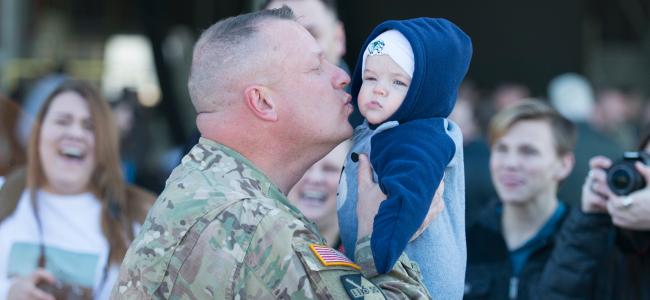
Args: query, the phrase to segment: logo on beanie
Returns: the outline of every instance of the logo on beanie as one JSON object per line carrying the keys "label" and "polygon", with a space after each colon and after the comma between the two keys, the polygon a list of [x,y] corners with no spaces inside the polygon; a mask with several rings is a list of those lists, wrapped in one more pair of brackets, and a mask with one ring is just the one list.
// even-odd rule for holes
{"label": "logo on beanie", "polygon": [[378,40],[373,42],[372,42],[368,48],[369,54],[370,55],[378,55],[382,54],[382,51],[385,45],[384,41],[380,40]]}

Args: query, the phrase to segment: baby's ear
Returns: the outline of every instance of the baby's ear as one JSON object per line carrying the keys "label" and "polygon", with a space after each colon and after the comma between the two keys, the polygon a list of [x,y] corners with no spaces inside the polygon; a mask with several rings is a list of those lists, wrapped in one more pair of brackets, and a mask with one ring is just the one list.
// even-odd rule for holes
{"label": "baby's ear", "polygon": [[278,116],[276,106],[271,91],[267,88],[263,86],[255,85],[247,87],[244,91],[244,97],[246,105],[253,114],[259,118],[263,120],[270,121],[274,122],[278,120]]}

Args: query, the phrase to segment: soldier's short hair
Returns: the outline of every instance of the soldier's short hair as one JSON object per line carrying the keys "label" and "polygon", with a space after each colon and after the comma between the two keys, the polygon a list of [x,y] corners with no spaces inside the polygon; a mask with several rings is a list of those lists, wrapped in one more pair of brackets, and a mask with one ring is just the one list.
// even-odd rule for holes
{"label": "soldier's short hair", "polygon": [[557,154],[562,156],[572,152],[576,142],[576,132],[575,125],[546,103],[539,100],[534,100],[530,99],[504,109],[493,117],[490,123],[488,135],[490,145],[494,145],[497,141],[506,134],[515,123],[526,120],[544,120],[550,125],[553,138],[555,142],[555,146]]}
{"label": "soldier's short hair", "polygon": [[[328,11],[334,15],[334,17],[338,19],[337,7],[337,3],[336,0],[317,0],[315,1],[320,1],[325,7]],[[260,4],[256,7],[253,8],[257,10],[268,8],[270,4],[274,1],[279,1],[277,0],[262,0],[257,2]],[[291,0],[294,1],[305,1],[303,0]]]}
{"label": "soldier's short hair", "polygon": [[284,6],[280,8],[259,11],[227,18],[214,24],[204,31],[195,44],[188,82],[188,91],[197,112],[202,112],[202,107],[207,99],[219,92],[221,82],[227,81],[228,71],[235,69],[248,62],[248,58],[255,49],[248,42],[254,39],[259,30],[259,24],[265,21],[274,19],[295,21],[295,17],[290,7]]}

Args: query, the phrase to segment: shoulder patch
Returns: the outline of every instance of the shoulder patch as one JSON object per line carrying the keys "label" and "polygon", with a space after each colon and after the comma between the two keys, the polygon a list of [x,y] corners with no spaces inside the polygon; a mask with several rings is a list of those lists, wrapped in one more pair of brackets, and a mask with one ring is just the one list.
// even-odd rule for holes
{"label": "shoulder patch", "polygon": [[337,251],[332,248],[325,245],[315,244],[310,244],[309,247],[310,249],[319,260],[321,264],[327,267],[334,266],[346,266],[351,267],[358,270],[361,270],[361,267],[354,263],[341,253]]}
{"label": "shoulder patch", "polygon": [[340,277],[341,282],[346,292],[351,299],[385,299],[385,297],[380,289],[375,285],[360,274],[353,274],[351,275],[345,275]]}

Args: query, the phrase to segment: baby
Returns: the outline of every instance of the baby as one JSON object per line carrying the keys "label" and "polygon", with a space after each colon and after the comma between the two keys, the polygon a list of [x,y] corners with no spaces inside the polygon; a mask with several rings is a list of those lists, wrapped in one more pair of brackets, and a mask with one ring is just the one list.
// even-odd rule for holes
{"label": "baby", "polygon": [[[375,28],[365,43],[352,79],[352,94],[365,122],[355,129],[351,154],[347,156],[339,188],[337,202],[341,236],[346,253],[352,258],[355,249],[357,228],[356,209],[357,171],[356,154],[367,153],[374,170],[375,179],[387,198],[380,206],[374,222],[371,246],[377,271],[383,273],[390,271],[404,250],[420,266],[425,284],[440,299],[462,299],[466,258],[464,220],[464,179],[462,153],[462,136],[458,127],[446,119],[455,104],[457,91],[468,69],[472,51],[471,42],[468,36],[452,23],[444,19],[419,18],[399,21],[386,21]],[[409,242],[423,222],[431,205],[434,194],[444,179],[443,197],[445,208],[419,237]]]}

